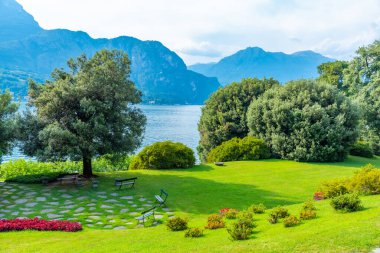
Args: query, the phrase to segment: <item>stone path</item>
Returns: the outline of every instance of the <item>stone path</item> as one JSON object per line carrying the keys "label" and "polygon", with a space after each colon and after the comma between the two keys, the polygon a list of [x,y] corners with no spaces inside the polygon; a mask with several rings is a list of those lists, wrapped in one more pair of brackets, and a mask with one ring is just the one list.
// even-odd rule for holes
{"label": "stone path", "polygon": [[[120,230],[130,228],[139,227],[135,217],[140,215],[141,211],[148,209],[154,205],[154,197],[140,196],[135,190],[128,190],[117,192],[111,188],[109,192],[92,190],[81,188],[61,188],[60,186],[50,187],[34,185],[28,185],[0,183],[0,218],[4,219],[23,218],[35,218],[77,221],[86,227],[101,229],[111,229]],[[173,216],[173,212],[168,208],[158,208],[155,217],[157,220],[156,224]]]}

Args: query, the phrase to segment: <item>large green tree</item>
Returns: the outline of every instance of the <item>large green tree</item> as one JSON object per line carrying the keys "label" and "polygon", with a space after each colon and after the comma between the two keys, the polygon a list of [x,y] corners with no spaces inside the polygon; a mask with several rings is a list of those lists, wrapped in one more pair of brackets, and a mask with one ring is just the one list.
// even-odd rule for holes
{"label": "large green tree", "polygon": [[361,89],[371,83],[380,76],[380,41],[376,41],[368,46],[361,47],[357,50],[356,55],[350,62],[348,67],[345,71],[344,79],[343,81],[345,86],[349,87],[349,95],[354,96],[359,93]]}
{"label": "large green tree", "polygon": [[344,81],[343,83],[345,69],[346,70],[348,67],[349,63],[345,61],[333,61],[335,62],[330,62],[324,63],[318,66],[318,72],[320,76],[319,76],[317,80],[326,83],[336,86],[339,90],[346,92],[348,91],[349,87],[345,86]]}
{"label": "large green tree", "polygon": [[[92,177],[92,158],[104,154],[124,154],[134,151],[141,143],[146,121],[145,117],[142,112],[132,105],[141,102],[141,94],[130,79],[130,61],[127,55],[121,51],[113,51],[103,50],[98,52],[90,59],[84,55],[68,61],[68,71],[56,69],[52,74],[52,81],[48,81],[43,85],[38,85],[34,82],[30,82],[29,89],[30,104],[35,110],[24,115],[23,129],[30,129],[30,133],[24,133],[23,140],[36,136],[38,140],[27,140],[28,153],[36,155],[43,160],[60,160],[64,159],[83,160],[83,173],[85,177]],[[29,128],[30,124],[34,126]]]}
{"label": "large green tree", "polygon": [[279,82],[273,79],[267,79],[247,78],[249,79],[244,79],[240,82],[236,82],[221,88],[211,95],[202,108],[202,114],[198,125],[198,129],[200,133],[200,140],[198,148],[198,151],[203,161],[207,160],[207,155],[209,151],[224,142],[234,137],[242,138],[248,135],[248,130],[246,117],[246,113],[251,102],[266,91],[272,87],[279,86]]}
{"label": "large green tree", "polygon": [[18,105],[12,102],[12,96],[8,90],[3,93],[0,90],[0,164],[3,156],[11,151],[13,140],[15,136],[14,131],[14,117],[16,110],[17,112]]}
{"label": "large green tree", "polygon": [[330,85],[324,84],[311,80],[300,80],[287,83],[284,87],[275,88],[268,91],[262,96],[252,102],[247,114],[250,134],[264,139],[271,148],[273,153],[283,159],[288,159],[300,161],[340,161],[344,159],[351,145],[356,141],[357,135],[358,114],[356,108],[347,97],[342,94],[338,89]]}

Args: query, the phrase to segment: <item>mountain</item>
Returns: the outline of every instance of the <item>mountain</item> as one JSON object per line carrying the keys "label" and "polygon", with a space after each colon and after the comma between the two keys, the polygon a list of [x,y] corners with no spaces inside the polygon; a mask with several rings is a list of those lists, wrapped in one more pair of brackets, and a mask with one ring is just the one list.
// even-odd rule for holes
{"label": "mountain", "polygon": [[216,78],[210,78],[198,73],[188,70],[182,59],[159,42],[155,41],[142,41],[132,37],[123,36],[112,39],[94,39],[84,32],[76,32],[64,29],[45,30],[41,28],[31,15],[24,11],[21,5],[13,0],[0,0],[0,58],[0,89],[9,88],[18,96],[25,97],[27,89],[27,78],[33,78],[39,80],[45,80],[54,68],[65,68],[68,59],[84,53],[91,57],[97,51],[103,49],[120,49],[127,52],[132,62],[131,71],[131,78],[142,92],[144,101],[165,104],[202,104],[212,92],[220,86]]}
{"label": "mountain", "polygon": [[221,84],[225,85],[235,81],[239,81],[243,78],[252,77],[256,77],[260,78],[267,77],[267,78],[272,77],[283,83],[292,80],[304,78],[314,78],[318,76],[317,70],[317,66],[325,62],[333,61],[334,60],[311,51],[302,51],[291,54],[287,54],[280,52],[267,52],[260,48],[256,47],[249,47],[223,59],[216,63],[202,64],[196,64],[188,67],[189,69],[207,76],[217,77]]}

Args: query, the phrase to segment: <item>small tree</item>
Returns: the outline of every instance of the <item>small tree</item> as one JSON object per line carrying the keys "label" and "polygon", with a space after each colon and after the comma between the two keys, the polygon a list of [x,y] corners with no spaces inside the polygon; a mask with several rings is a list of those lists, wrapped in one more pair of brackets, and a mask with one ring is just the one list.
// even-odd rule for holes
{"label": "small tree", "polygon": [[202,109],[202,114],[198,125],[198,129],[200,133],[200,140],[198,148],[198,151],[203,161],[207,160],[207,155],[209,151],[219,145],[223,142],[229,140],[234,137],[242,138],[247,136],[249,130],[247,126],[246,113],[251,102],[267,90],[275,86],[279,86],[278,80],[270,79],[266,79],[260,80],[256,78],[247,78],[249,79],[244,79],[240,82],[233,83],[222,88],[213,93],[210,98],[206,101],[205,105]]}
{"label": "small tree", "polygon": [[12,96],[8,90],[3,93],[2,94],[0,90],[0,164],[2,160],[2,156],[10,152],[12,147],[12,142],[15,136],[13,131],[14,127],[14,123],[13,118],[16,111],[17,111],[18,105],[12,102]]}
{"label": "small tree", "polygon": [[[30,105],[35,107],[35,113],[27,113],[22,118],[24,129],[29,129],[35,134],[23,134],[24,148],[28,148],[28,154],[37,156],[43,160],[62,160],[66,159],[83,160],[83,173],[85,177],[92,177],[92,165],[91,161],[94,156],[113,153],[122,154],[133,152],[141,143],[146,121],[145,117],[140,110],[130,105],[141,102],[141,93],[129,79],[130,71],[130,62],[127,55],[121,51],[113,51],[103,50],[98,52],[89,60],[84,54],[75,60],[71,59],[68,62],[69,71],[55,70],[52,74],[53,81],[48,81],[43,85],[38,85],[32,81],[29,86]],[[29,140],[33,135],[39,140]],[[26,127],[31,123],[34,127]],[[25,142],[28,137],[29,141]]]}

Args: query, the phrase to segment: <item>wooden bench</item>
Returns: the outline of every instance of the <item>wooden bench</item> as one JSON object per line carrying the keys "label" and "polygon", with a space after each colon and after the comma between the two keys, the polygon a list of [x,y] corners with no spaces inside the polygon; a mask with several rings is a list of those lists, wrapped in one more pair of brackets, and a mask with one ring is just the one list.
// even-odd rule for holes
{"label": "wooden bench", "polygon": [[142,220],[143,224],[145,224],[145,220],[152,216],[154,221],[155,219],[155,215],[154,217],[155,208],[157,207],[153,207],[147,210],[142,212],[140,216],[139,216],[134,219],[138,220],[138,224],[139,223],[141,222]]}
{"label": "wooden bench", "polygon": [[137,177],[133,177],[135,178],[118,179],[115,179],[115,186],[120,188],[119,189],[123,188],[121,187],[123,186],[129,186],[129,188],[134,188],[135,181],[137,180]]}
{"label": "wooden bench", "polygon": [[77,178],[78,177],[74,175],[72,176],[67,177],[62,177],[57,179],[60,183],[61,185],[65,183],[66,182],[73,183],[71,184],[76,184]]}
{"label": "wooden bench", "polygon": [[160,205],[158,206],[162,206],[164,205],[166,206],[165,202],[166,202],[168,195],[168,193],[166,192],[162,189],[161,188],[160,195],[155,195],[156,202]]}

